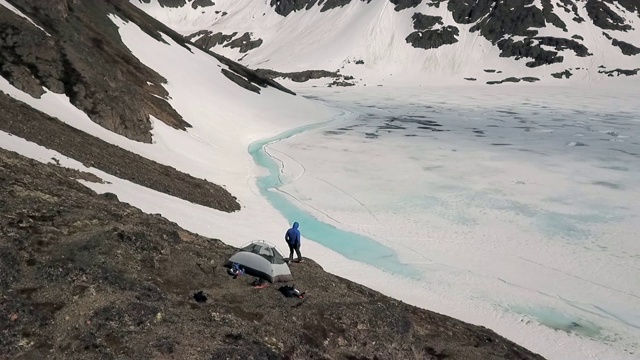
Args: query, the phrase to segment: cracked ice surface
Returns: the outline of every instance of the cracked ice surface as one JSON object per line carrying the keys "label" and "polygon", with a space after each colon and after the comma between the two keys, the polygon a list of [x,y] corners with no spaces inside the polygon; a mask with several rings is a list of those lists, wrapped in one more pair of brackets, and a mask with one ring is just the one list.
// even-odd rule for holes
{"label": "cracked ice surface", "polygon": [[[267,148],[282,164],[279,191],[315,218],[343,230],[364,235],[396,251],[400,261],[411,266],[420,276],[419,286],[410,293],[430,293],[421,306],[487,326],[550,358],[631,358],[638,356],[640,332],[640,242],[636,241],[640,226],[640,108],[630,89],[584,89],[528,87],[498,89],[368,89],[364,90],[303,89],[302,94],[325,101],[330,105],[355,112],[358,116],[275,143]],[[522,328],[516,331],[514,321]]]}

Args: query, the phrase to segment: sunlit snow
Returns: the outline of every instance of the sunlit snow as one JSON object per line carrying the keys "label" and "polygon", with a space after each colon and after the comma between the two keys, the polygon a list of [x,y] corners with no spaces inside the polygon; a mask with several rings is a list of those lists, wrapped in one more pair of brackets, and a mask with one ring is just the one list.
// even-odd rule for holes
{"label": "sunlit snow", "polygon": [[620,81],[580,88],[515,85],[464,87],[363,87],[355,90],[297,87],[298,97],[265,88],[259,96],[237,86],[221,75],[218,61],[195,49],[192,54],[166,37],[168,45],[152,39],[133,24],[112,16],[127,47],[142,61],[167,79],[168,100],[192,126],[187,132],[175,130],[152,118],[154,144],[139,144],[101,128],[68,102],[66,97],[48,92],[39,99],[31,98],[0,78],[0,90],[77,128],[156,161],[225,186],[244,206],[240,212],[228,214],[184,201],[105,174],[29,142],[0,132],[1,146],[47,163],[54,156],[64,165],[92,172],[108,182],[85,184],[98,192],[115,192],[121,200],[150,213],[159,213],[187,229],[238,246],[258,237],[279,244],[289,222],[302,219],[303,253],[331,271],[404,301],[489,328],[550,359],[637,359],[640,335],[640,243],[636,240],[640,227],[640,106],[636,100],[637,82]]}

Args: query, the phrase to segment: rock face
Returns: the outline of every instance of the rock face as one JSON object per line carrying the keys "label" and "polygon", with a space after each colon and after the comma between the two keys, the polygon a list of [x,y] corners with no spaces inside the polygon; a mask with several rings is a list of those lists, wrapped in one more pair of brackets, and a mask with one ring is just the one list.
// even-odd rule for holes
{"label": "rock face", "polygon": [[420,13],[415,13],[412,18],[413,20],[413,26],[416,31],[410,34],[406,39],[406,43],[411,43],[413,47],[427,49],[437,48],[444,45],[453,44],[459,40],[455,37],[459,35],[459,29],[453,26],[444,26],[434,29],[434,26],[439,25],[443,25],[442,17],[425,15]]}
{"label": "rock face", "polygon": [[239,53],[245,53],[250,50],[254,49],[258,47],[263,43],[262,39],[252,40],[252,34],[247,32],[241,36],[228,42],[224,47],[239,48]]}
{"label": "rock face", "polygon": [[[90,175],[51,164],[46,165],[0,149],[0,282],[0,358],[23,359],[63,358],[68,359],[139,359],[160,358],[193,359],[396,359],[404,358],[445,359],[543,359],[487,329],[410,306],[325,272],[313,261],[292,265],[296,288],[306,292],[304,300],[283,297],[275,284],[261,290],[250,286],[251,278],[232,279],[221,265],[235,250],[216,239],[208,239],[186,231],[158,215],[149,215],[119,201],[112,194],[98,195],[73,179],[91,179]],[[203,296],[198,303],[192,295],[201,292]]]}

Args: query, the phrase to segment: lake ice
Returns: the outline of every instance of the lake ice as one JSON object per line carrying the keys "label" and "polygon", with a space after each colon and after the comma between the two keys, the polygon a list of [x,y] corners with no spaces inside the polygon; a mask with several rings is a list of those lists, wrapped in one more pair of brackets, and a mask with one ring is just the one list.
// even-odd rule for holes
{"label": "lake ice", "polygon": [[[354,260],[365,262],[401,277],[411,276],[417,289],[439,300],[422,306],[496,329],[515,321],[531,331],[528,336],[546,336],[548,340],[527,340],[522,344],[549,356],[580,359],[613,356],[621,358],[638,356],[640,333],[640,245],[637,234],[640,230],[640,107],[632,92],[621,88],[583,89],[505,86],[501,88],[343,89],[305,88],[300,93],[351,113],[321,128],[293,134],[266,147],[278,174],[270,201],[291,221],[302,218],[302,235]],[[354,240],[352,234],[361,234],[365,239]],[[341,232],[323,232],[326,226]]]}

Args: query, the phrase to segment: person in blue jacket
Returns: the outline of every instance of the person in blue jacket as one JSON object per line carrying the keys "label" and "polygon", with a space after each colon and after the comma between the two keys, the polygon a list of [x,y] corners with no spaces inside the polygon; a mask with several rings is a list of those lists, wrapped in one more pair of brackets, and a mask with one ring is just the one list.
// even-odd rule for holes
{"label": "person in blue jacket", "polygon": [[300,232],[298,229],[299,225],[298,222],[294,222],[291,228],[286,231],[285,238],[290,250],[289,261],[290,262],[294,261],[293,260],[294,249],[298,257],[296,262],[301,262],[303,261],[300,250],[301,238]]}

